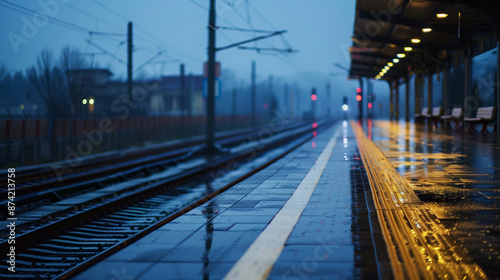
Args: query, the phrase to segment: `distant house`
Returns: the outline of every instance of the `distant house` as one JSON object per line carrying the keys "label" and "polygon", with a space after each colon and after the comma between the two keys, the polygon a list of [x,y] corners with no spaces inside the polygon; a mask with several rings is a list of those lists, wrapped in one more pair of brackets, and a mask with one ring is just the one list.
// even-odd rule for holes
{"label": "distant house", "polygon": [[102,86],[106,84],[109,80],[113,73],[107,69],[95,69],[80,69],[70,70],[66,71],[68,79],[68,84],[81,85],[98,86]]}
{"label": "distant house", "polygon": [[194,75],[190,74],[185,76],[183,81],[181,76],[163,76],[159,84],[161,89],[159,95],[161,96],[155,96],[155,101],[150,105],[154,106],[156,100],[163,100],[163,106],[162,110],[168,114],[179,115],[191,113],[191,115],[200,115],[204,114],[204,100],[202,95],[203,89],[203,76]]}
{"label": "distant house", "polygon": [[76,116],[112,116],[118,113],[123,106],[128,106],[132,114],[149,115],[185,115],[190,114],[194,116],[204,114],[204,100],[202,95],[203,87],[203,76],[188,74],[182,80],[181,76],[165,76],[158,80],[151,80],[133,81],[132,93],[132,97],[127,97],[127,83],[124,81],[111,80],[112,72],[106,69],[80,69],[68,71],[68,81],[72,103]]}
{"label": "distant house", "polygon": [[101,98],[103,93],[106,92],[106,88],[110,81],[110,77],[114,74],[107,69],[75,69],[66,71],[67,80],[69,89],[69,94],[71,102],[71,111],[75,117],[85,117],[93,115],[101,115],[104,111],[102,108],[103,103]]}

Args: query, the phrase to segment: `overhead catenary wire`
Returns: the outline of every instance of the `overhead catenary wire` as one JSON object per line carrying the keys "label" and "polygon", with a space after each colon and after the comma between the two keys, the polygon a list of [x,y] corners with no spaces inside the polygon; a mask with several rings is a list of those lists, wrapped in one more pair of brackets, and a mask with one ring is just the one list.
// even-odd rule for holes
{"label": "overhead catenary wire", "polygon": [[[282,52],[283,56],[278,56],[282,61],[291,66],[297,70],[301,70],[302,71],[305,69],[312,69],[318,72],[321,72],[314,69],[317,69],[312,65],[311,65],[309,61],[305,61],[299,57],[297,58],[301,60],[301,62],[299,62],[295,60],[290,56],[288,56],[286,52]],[[276,26],[269,21],[251,2],[252,1],[248,1],[248,6],[271,28],[276,29]],[[284,44],[287,46],[286,49],[292,49],[292,47],[290,43],[286,40],[285,36],[281,35],[280,36]],[[303,66],[298,66],[295,64],[299,63]],[[286,58],[287,59],[289,60],[285,62]]]}
{"label": "overhead catenary wire", "polygon": [[[134,28],[136,28],[144,34],[150,38],[147,38],[139,33],[133,35],[147,40],[152,43],[159,44],[160,46],[164,46],[168,48],[168,50],[172,51],[189,60],[193,62],[200,63],[200,59],[192,56],[174,47],[163,40],[159,38],[155,35],[151,33],[140,25],[134,22]],[[131,19],[121,14],[96,0],[91,0],[102,8],[123,20],[127,22],[131,21]],[[165,53],[162,54],[170,59],[171,57]]]}
{"label": "overhead catenary wire", "polygon": [[[302,71],[307,68],[314,69],[309,63],[308,67],[301,67],[297,65],[297,61],[289,58],[291,57],[287,55],[283,52],[279,52],[285,55],[274,55],[280,60],[287,65],[297,70],[298,71]],[[276,29],[276,27],[268,20],[248,1],[248,6],[250,6],[271,28]],[[254,30],[264,31],[265,30],[258,29],[253,25],[251,21],[245,19],[238,11],[234,13],[239,16],[245,23],[247,25]],[[232,27],[221,27],[218,29],[228,29],[226,30],[235,29],[233,30],[239,29],[243,29],[236,26],[224,18],[217,16],[218,18],[227,23]],[[189,0],[194,4],[199,7],[207,11],[209,9],[194,0]],[[270,43],[265,41],[261,44],[270,48],[280,49]],[[287,47],[287,49],[292,49],[291,45],[285,40],[283,35],[280,35],[284,41],[284,43]],[[230,3],[226,2],[234,11],[236,7]],[[265,54],[269,55],[269,52],[261,52],[258,54]],[[224,36],[222,32],[219,33]]]}
{"label": "overhead catenary wire", "polygon": [[100,50],[106,53],[110,56],[112,57],[119,62],[125,65],[127,65],[127,63],[118,57],[108,51],[95,43],[87,39],[85,39],[86,42]]}
{"label": "overhead catenary wire", "polygon": [[[82,26],[69,22],[53,17],[47,17],[47,21],[64,28],[69,29],[88,34],[88,35],[97,34],[97,32]],[[2,2],[0,2],[0,6],[2,6],[11,10],[31,16],[35,16],[38,12],[18,4],[13,3],[6,0],[2,0]],[[99,49],[104,51],[113,58],[119,61],[121,60],[114,55],[107,51],[93,42],[91,43],[98,47]],[[109,37],[102,37],[102,39],[107,40],[118,40],[120,39]]]}
{"label": "overhead catenary wire", "polygon": [[[296,61],[295,61],[289,58],[291,57],[286,55],[287,53],[296,52],[294,49],[294,51],[284,52],[279,52],[285,56],[277,56],[281,61],[299,71],[300,70],[302,70],[306,67],[301,67],[301,68],[296,65]],[[248,1],[248,6],[249,6],[273,29],[277,29],[275,25],[274,25],[266,18]],[[280,34],[282,35],[278,35],[282,38],[284,44],[288,47],[284,48],[292,51],[293,49],[290,43],[284,38],[283,34]],[[272,44],[268,42],[266,42],[263,44],[269,46],[269,49],[279,49]],[[254,25],[249,21],[245,21],[250,28],[256,29]],[[236,10],[236,9],[233,4],[230,6],[234,9],[232,10]],[[265,49],[263,48],[255,47],[258,49]],[[240,18],[244,18],[241,16],[240,14]],[[265,52],[261,52],[262,55]],[[238,11],[236,14],[239,15]]]}
{"label": "overhead catenary wire", "polygon": [[272,33],[276,31],[265,30],[255,29],[249,29],[233,27],[228,27],[220,26],[219,29],[228,30],[240,31],[245,32],[265,33]]}
{"label": "overhead catenary wire", "polygon": [[[87,33],[91,31],[90,29],[59,19],[52,17],[46,17],[48,22],[49,21],[54,24],[81,32]],[[37,14],[37,12],[35,11],[20,5],[10,2],[6,0],[1,0],[3,1],[0,5],[11,10],[31,16],[33,16]]]}
{"label": "overhead catenary wire", "polygon": [[[252,24],[250,20],[245,19],[236,9],[232,4],[226,1],[226,5],[227,3],[243,21],[250,27],[254,30],[259,30],[255,32],[264,31],[264,30],[257,29],[253,24]],[[225,19],[217,15],[218,18],[227,23],[232,27],[223,27],[219,29],[224,29],[228,30],[230,29],[237,30],[235,29],[240,29],[242,28],[236,26],[232,23]],[[288,61],[281,56],[275,56],[286,64],[296,69],[296,70],[300,70],[292,61]],[[207,11],[209,9],[205,7],[194,0],[190,0],[190,2],[191,2],[197,6]],[[278,49],[278,48],[268,42],[264,42],[263,45],[267,46],[270,48]],[[276,29],[276,27],[270,23],[267,19],[263,18],[272,28]],[[285,42],[289,49],[291,49],[291,45],[286,41]],[[222,36],[227,37],[223,32],[219,32]],[[255,10],[257,9],[253,7],[251,7]],[[260,53],[263,54],[269,54],[267,53]],[[263,17],[262,13],[260,16]],[[279,36],[283,37],[282,35]],[[246,17],[249,18],[249,16]]]}
{"label": "overhead catenary wire", "polygon": [[[225,0],[226,4],[232,8],[235,14],[243,20],[246,24],[252,28],[257,30],[250,20],[245,19],[245,17],[236,9],[235,5]],[[272,24],[254,7],[253,8],[264,20],[270,27],[276,30],[278,29]],[[291,45],[285,40],[283,35],[280,35],[287,49],[292,49]],[[265,42],[262,44],[269,46],[269,48],[280,49],[275,46],[269,42]],[[254,44],[257,48],[258,43]],[[247,13],[249,13],[248,10],[248,4],[247,7]]]}
{"label": "overhead catenary wire", "polygon": [[[272,28],[275,29],[277,29],[271,22],[256,9],[250,1],[248,1],[248,5]],[[289,42],[288,42],[284,36],[280,36],[285,44],[289,48],[291,48],[291,46]]]}
{"label": "overhead catenary wire", "polygon": [[[208,8],[205,7],[199,3],[194,0],[190,0],[190,2],[191,2],[197,6],[203,9],[204,10],[208,11]],[[230,25],[234,28],[238,28],[235,25],[223,18],[218,15],[216,15],[218,19],[220,19],[225,22],[229,25]],[[219,34],[225,38],[227,40],[232,43],[234,43],[234,40],[233,40],[227,35],[223,32],[219,32]],[[221,29],[218,27],[217,27],[217,28]]]}
{"label": "overhead catenary wire", "polygon": [[118,30],[123,30],[123,28],[108,21],[103,20],[102,18],[96,17],[96,16],[81,9],[67,3],[62,2],[64,3],[63,4],[67,6],[70,10],[70,13],[72,9],[73,10],[77,11],[82,14],[94,19],[99,22],[101,22],[107,25],[115,28]]}
{"label": "overhead catenary wire", "polygon": [[[197,63],[204,60],[202,59],[194,57],[165,43],[163,39],[159,39],[156,35],[152,34],[148,30],[137,24],[133,25],[142,32],[134,35],[144,37],[144,35],[151,39],[147,41],[166,46],[169,50],[174,52],[185,58]],[[119,34],[104,34],[107,32],[98,32],[89,28],[67,21],[53,17],[49,17],[48,20],[52,23],[67,29],[73,30],[93,36],[96,35],[121,35]],[[1,0],[0,5],[11,10],[31,16],[35,15],[36,11],[30,9],[18,4],[5,0]],[[112,36],[99,36],[91,41],[95,44],[97,40],[102,41],[109,41],[114,43],[118,42],[118,45],[114,51],[106,51],[115,61],[117,51],[119,50],[122,44],[123,40]],[[118,26],[102,20],[88,13],[83,10],[72,5],[68,5],[69,11],[73,10],[78,12],[105,24],[112,26],[118,30]],[[129,21],[129,19],[123,15],[117,12],[96,0],[92,0],[97,4],[107,11],[124,20]],[[231,42],[235,41],[227,35],[220,31],[221,36]],[[251,22],[247,18],[244,17],[238,12],[237,14],[251,26]],[[226,19],[221,20],[232,26],[236,26]],[[202,5],[193,0],[190,1],[205,9]],[[162,55],[171,58],[165,51]],[[255,30],[254,32],[266,31],[264,30]],[[285,62],[290,66],[292,62]],[[269,43],[265,43],[262,45],[269,45]],[[239,27],[233,27],[235,30]],[[281,56],[279,60],[283,60]],[[142,49],[148,49],[146,47]]]}

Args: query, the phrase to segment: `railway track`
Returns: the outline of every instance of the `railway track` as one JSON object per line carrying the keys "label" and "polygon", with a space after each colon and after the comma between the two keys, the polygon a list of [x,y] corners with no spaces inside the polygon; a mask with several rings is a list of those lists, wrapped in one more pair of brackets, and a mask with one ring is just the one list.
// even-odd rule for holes
{"label": "railway track", "polygon": [[[66,279],[127,245],[206,201],[282,157],[311,137],[309,126],[273,136],[264,142],[248,143],[242,146],[234,148],[231,153],[215,156],[210,160],[183,171],[173,176],[151,180],[143,184],[137,181],[138,185],[114,196],[110,196],[74,211],[65,213],[46,224],[16,236],[16,274],[0,274],[1,279]],[[228,163],[234,165],[236,161],[240,167],[234,174],[228,167]],[[6,239],[0,246],[5,253],[10,249]],[[7,270],[8,263],[4,261],[0,266],[2,272]],[[255,167],[257,157],[262,163]]]}
{"label": "railway track", "polygon": [[[102,158],[91,160],[80,164],[61,174],[57,166],[49,169],[29,169],[24,172],[16,172],[17,200],[22,207],[16,210],[20,213],[53,202],[59,201],[80,193],[93,191],[109,185],[120,183],[135,178],[143,177],[163,171],[192,156],[193,152],[202,147],[202,140],[196,139],[190,141],[182,142],[171,145],[133,153],[115,154]],[[221,133],[218,137],[219,143],[228,149],[248,139],[255,138],[259,130],[246,130],[229,133]],[[287,130],[295,129],[304,124],[295,123],[288,125]],[[1,197],[7,197],[7,189],[5,185],[0,192]],[[1,213],[4,220],[7,216],[7,209],[2,209]],[[4,185],[8,178],[3,178],[0,182]]]}
{"label": "railway track", "polygon": [[[17,168],[16,175],[17,183],[23,185],[23,191],[25,195],[43,189],[48,189],[65,180],[66,184],[72,183],[76,183],[88,180],[90,176],[100,176],[113,173],[161,160],[180,156],[202,146],[204,142],[203,136],[198,136],[182,140],[172,141],[165,145],[160,144],[145,148],[127,150],[115,152],[110,152],[87,159],[81,158],[76,158],[50,165],[32,166]],[[216,136],[218,143],[224,146],[232,146],[256,134],[266,127],[261,127],[256,129],[250,129],[220,132]],[[3,194],[7,179],[5,171],[0,177],[0,193]],[[287,130],[294,129],[303,124],[299,122],[294,122],[287,125]]]}

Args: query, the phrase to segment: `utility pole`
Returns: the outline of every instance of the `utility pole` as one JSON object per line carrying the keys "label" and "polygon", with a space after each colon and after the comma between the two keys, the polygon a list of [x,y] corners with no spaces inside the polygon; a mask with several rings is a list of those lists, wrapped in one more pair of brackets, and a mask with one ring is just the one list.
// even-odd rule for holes
{"label": "utility pole", "polygon": [[215,31],[216,29],[215,4],[215,0],[210,0],[209,14],[208,35],[208,62],[207,69],[208,74],[207,81],[207,106],[206,141],[205,146],[206,151],[210,153],[215,151],[215,63],[216,41]]}
{"label": "utility pole", "polygon": [[[187,101],[185,87],[185,69],[184,64],[180,64],[180,97],[179,99],[182,103],[180,107],[183,112],[185,108],[186,110]],[[184,111],[182,114],[184,115]]]}
{"label": "utility pole", "polygon": [[363,118],[363,91],[364,93],[363,84],[363,79],[361,78],[359,78],[359,86],[360,90],[359,95],[360,93],[361,98],[358,103],[359,103],[359,121],[361,122]]}
{"label": "utility pole", "polygon": [[236,107],[237,101],[236,103],[237,96],[237,92],[236,88],[237,87],[233,88],[232,95],[232,127],[234,128],[236,124]]}
{"label": "utility pole", "polygon": [[186,95],[187,95],[187,99],[188,107],[187,106],[188,112],[189,122],[191,126],[192,113],[191,100],[191,96],[193,88],[194,88],[193,83],[193,76],[191,72],[188,76],[188,81],[189,81],[187,89],[188,89]]}
{"label": "utility pole", "polygon": [[315,88],[313,87],[311,91],[311,117],[313,122],[316,122],[316,109],[317,93]]}
{"label": "utility pole", "polygon": [[230,48],[237,47],[244,44],[264,39],[283,34],[287,30],[277,31],[261,36],[217,48],[216,45],[216,34],[215,32],[217,28],[216,23],[215,0],[210,0],[208,32],[208,46],[207,79],[206,118],[206,135],[205,152],[209,154],[217,153],[219,150],[215,145],[215,70],[215,55],[217,51],[225,50]]}
{"label": "utility pole", "polygon": [[286,116],[288,116],[289,110],[289,98],[288,94],[289,92],[288,85],[286,82],[284,85],[284,97],[283,102],[284,106],[283,107],[283,111]]}
{"label": "utility pole", "polygon": [[256,125],[256,68],[255,61],[252,61],[251,78],[251,110],[252,122],[252,127],[255,127]]}
{"label": "utility pole", "polygon": [[268,89],[267,102],[266,102],[268,105],[266,114],[267,120],[265,121],[269,121],[271,118],[273,108],[274,110],[275,104],[275,100],[273,90],[273,75],[270,75],[268,79]]}
{"label": "utility pole", "polygon": [[330,84],[328,80],[326,86],[327,102],[327,117],[330,117],[331,115],[331,103],[330,88]]}
{"label": "utility pole", "polygon": [[132,51],[133,46],[132,41],[132,22],[128,22],[127,44],[128,48],[127,49],[127,92],[129,97],[133,96],[132,95]]}

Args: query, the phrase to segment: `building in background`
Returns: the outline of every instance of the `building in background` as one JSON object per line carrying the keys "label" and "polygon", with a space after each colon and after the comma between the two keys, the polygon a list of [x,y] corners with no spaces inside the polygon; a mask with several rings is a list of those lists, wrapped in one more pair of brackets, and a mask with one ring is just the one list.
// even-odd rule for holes
{"label": "building in background", "polygon": [[70,71],[67,76],[70,89],[70,97],[77,117],[101,116],[110,116],[122,114],[124,110],[129,110],[132,115],[190,115],[195,116],[204,114],[203,83],[203,76],[199,75],[171,76],[165,76],[157,80],[133,80],[132,97],[127,97],[127,83],[123,81],[111,80],[112,72],[106,69],[81,69]]}

